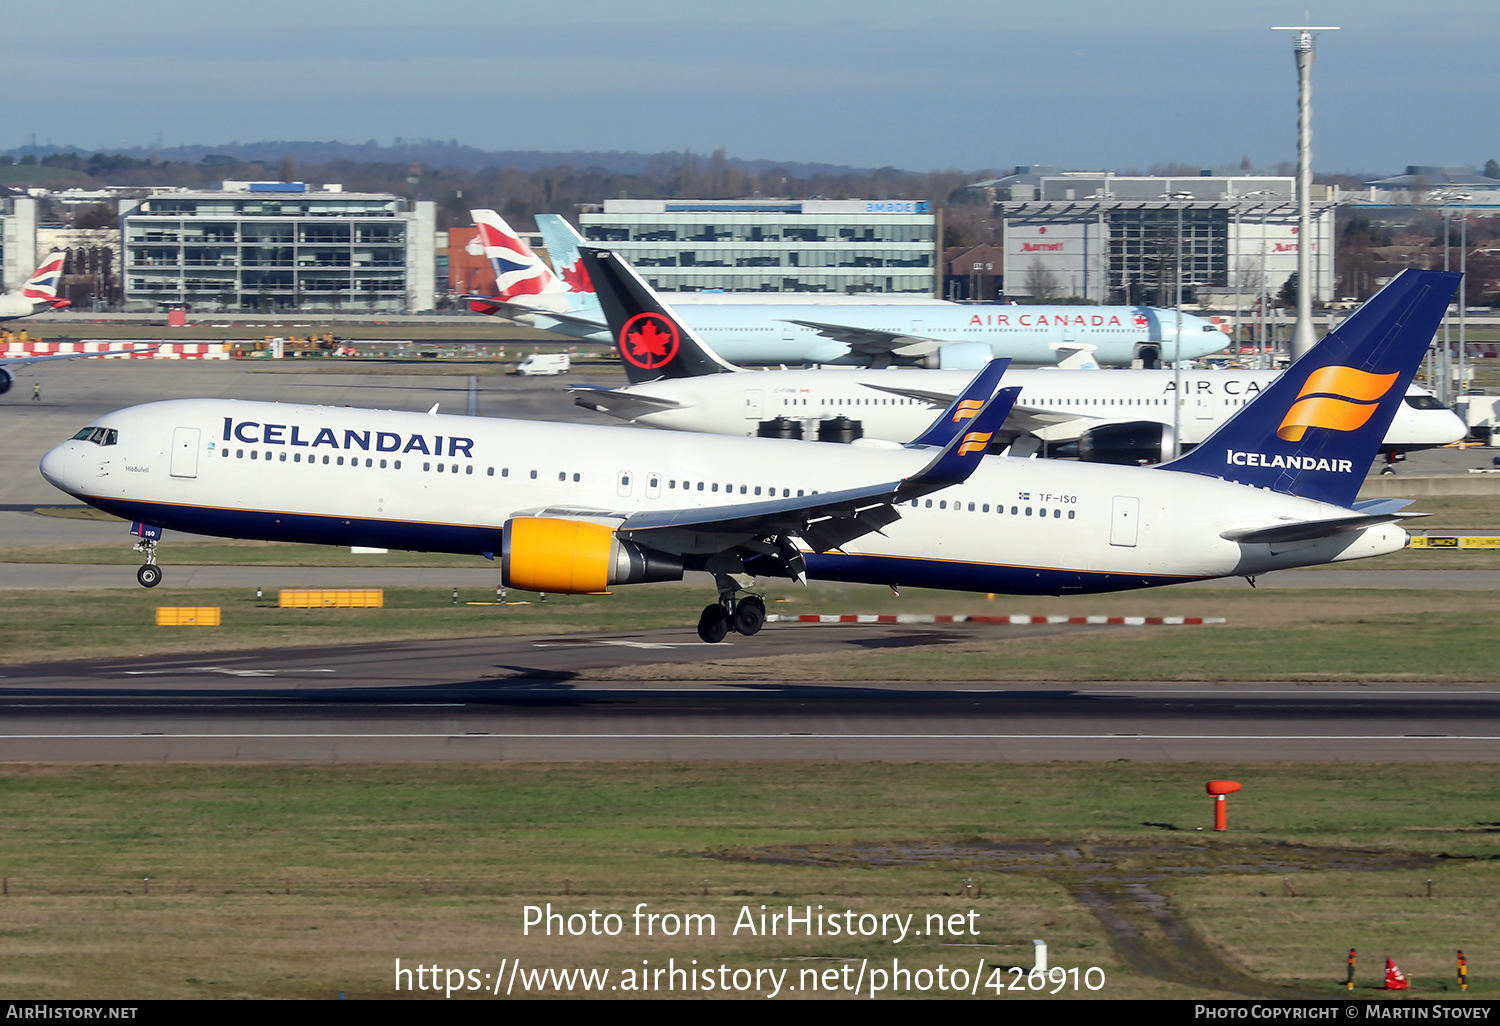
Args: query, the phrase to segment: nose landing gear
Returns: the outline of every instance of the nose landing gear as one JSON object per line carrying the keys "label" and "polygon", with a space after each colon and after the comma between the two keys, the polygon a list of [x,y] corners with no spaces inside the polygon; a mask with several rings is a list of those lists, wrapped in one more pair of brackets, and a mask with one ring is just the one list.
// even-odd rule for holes
{"label": "nose landing gear", "polygon": [[145,564],[139,567],[136,574],[138,582],[142,587],[152,588],[158,585],[162,578],[162,571],[156,561],[156,548],[162,533],[162,527],[138,522],[132,524],[131,533],[139,539],[133,546],[133,551],[144,553]]}
{"label": "nose landing gear", "polygon": [[736,597],[743,589],[728,575],[715,574],[716,581],[719,591],[719,601],[704,608],[698,624],[698,634],[703,641],[712,644],[722,642],[730,630],[746,636],[754,635],[760,631],[765,621],[766,613],[763,599],[753,594]]}

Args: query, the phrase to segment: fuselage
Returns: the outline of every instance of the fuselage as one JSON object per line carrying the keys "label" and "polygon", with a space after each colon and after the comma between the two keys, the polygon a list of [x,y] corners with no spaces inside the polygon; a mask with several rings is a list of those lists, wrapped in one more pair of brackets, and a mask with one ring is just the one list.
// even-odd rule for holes
{"label": "fuselage", "polygon": [[[1184,313],[1179,341],[1175,312],[1149,307],[1031,306],[1007,305],[937,305],[916,307],[897,305],[776,306],[772,304],[686,304],[675,312],[723,360],[742,365],[870,363],[872,358],[797,321],[806,321],[951,343],[983,343],[995,357],[1010,357],[1020,362],[1050,364],[1067,355],[1066,344],[1091,345],[1098,362],[1125,365],[1141,356],[1142,347],[1153,347],[1161,360],[1194,359],[1219,351],[1230,339],[1210,321]],[[609,332],[557,321],[540,314],[534,318],[537,328],[610,342]]]}
{"label": "fuselage", "polygon": [[[890,369],[881,371],[826,371],[792,370],[665,379],[615,390],[624,393],[671,400],[682,405],[652,413],[625,408],[615,415],[649,427],[754,437],[761,423],[781,416],[804,422],[804,438],[817,438],[816,422],[843,416],[861,422],[864,436],[905,442],[919,435],[942,406],[898,393],[902,390],[957,395],[973,377],[968,371]],[[1133,421],[1173,424],[1175,412],[1181,443],[1195,446],[1270,384],[1281,372],[1266,370],[1190,370],[1177,375],[1171,370],[1044,370],[1008,370],[1001,384],[1023,388],[1017,407],[1043,414],[1057,426],[1039,432],[1057,439],[1071,438],[1090,424]],[[1444,445],[1460,440],[1467,431],[1461,420],[1424,389],[1413,384],[1387,432],[1385,447],[1397,451]]]}
{"label": "fuselage", "polygon": [[45,300],[38,300],[27,297],[18,292],[0,295],[0,321],[8,321],[32,316],[53,309],[55,304]]}
{"label": "fuselage", "polygon": [[[153,403],[108,414],[43,457],[41,472],[55,486],[109,513],[179,531],[234,537],[497,555],[507,519],[525,511],[557,516],[714,507],[900,480],[925,466],[932,451],[899,448],[810,446],[791,441],[637,432],[617,427],[540,423],[342,408],[199,399]],[[1404,546],[1405,533],[1391,524],[1280,546],[1228,542],[1222,532],[1348,513],[1326,504],[1206,477],[1149,469],[988,457],[966,482],[897,507],[901,519],[834,552],[807,554],[808,577],[830,580],[1028,594],[1112,591],[1378,555]]]}

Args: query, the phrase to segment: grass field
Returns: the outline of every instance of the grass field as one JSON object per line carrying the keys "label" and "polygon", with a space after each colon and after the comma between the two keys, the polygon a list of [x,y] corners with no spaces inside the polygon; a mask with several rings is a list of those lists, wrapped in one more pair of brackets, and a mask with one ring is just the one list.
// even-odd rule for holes
{"label": "grass field", "polygon": [[[562,765],[512,764],[398,767],[7,767],[0,770],[4,918],[0,923],[0,984],[8,998],[389,997],[395,961],[490,971],[518,956],[526,966],[622,968],[696,958],[706,965],[824,969],[849,959],[917,966],[1031,965],[1031,938],[1048,940],[1052,965],[1104,968],[1109,983],[1095,997],[1211,997],[1211,985],[1150,979],[1121,960],[1100,923],[1077,899],[1078,886],[1144,879],[1230,963],[1264,986],[1337,994],[1347,948],[1361,950],[1361,996],[1371,996],[1384,955],[1396,957],[1424,997],[1456,995],[1442,989],[1456,947],[1469,954],[1472,997],[1500,998],[1500,835],[1494,825],[1492,766],[946,765]],[[907,939],[762,938],[729,931],[743,905],[918,915],[978,912],[977,935]],[[522,936],[523,905],[550,903],[563,912],[650,910],[715,914],[719,928],[712,938]],[[1074,854],[1032,869],[1000,867],[983,849],[1028,841],[1068,847]],[[1228,834],[1198,833],[1212,816],[1202,781],[1213,776],[1241,780]],[[887,864],[861,857],[786,858],[789,851],[929,850],[954,853]],[[1342,873],[1334,867],[1353,853],[1385,860],[1386,868]],[[964,880],[983,884],[984,897],[960,895]],[[1277,862],[1276,851],[1298,852],[1294,869]]]}

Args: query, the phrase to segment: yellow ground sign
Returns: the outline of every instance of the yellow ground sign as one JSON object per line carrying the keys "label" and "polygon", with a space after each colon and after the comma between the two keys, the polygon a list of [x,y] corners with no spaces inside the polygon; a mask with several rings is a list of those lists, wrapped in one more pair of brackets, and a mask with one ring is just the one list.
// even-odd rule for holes
{"label": "yellow ground sign", "polygon": [[325,590],[281,589],[279,593],[279,607],[284,608],[376,608],[383,607],[383,589],[347,589]]}
{"label": "yellow ground sign", "polygon": [[1426,536],[1413,536],[1410,540],[1410,548],[1437,549],[1500,549],[1500,535],[1460,536],[1430,535]]}
{"label": "yellow ground sign", "polygon": [[221,607],[157,607],[155,623],[159,626],[221,626]]}

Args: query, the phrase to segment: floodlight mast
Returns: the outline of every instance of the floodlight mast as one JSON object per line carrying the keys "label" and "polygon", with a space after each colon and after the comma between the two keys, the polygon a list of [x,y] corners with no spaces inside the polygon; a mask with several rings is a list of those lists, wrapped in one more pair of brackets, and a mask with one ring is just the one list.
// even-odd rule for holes
{"label": "floodlight mast", "polygon": [[1294,46],[1294,56],[1299,75],[1298,114],[1298,190],[1297,309],[1297,321],[1290,344],[1290,357],[1295,361],[1314,346],[1317,340],[1312,323],[1310,257],[1312,231],[1311,226],[1310,195],[1312,182],[1311,153],[1311,75],[1315,52],[1315,32],[1339,30],[1337,26],[1273,26],[1272,31],[1293,31],[1298,33]]}

